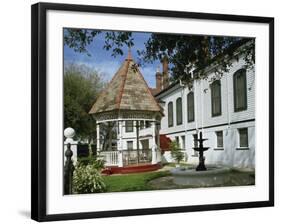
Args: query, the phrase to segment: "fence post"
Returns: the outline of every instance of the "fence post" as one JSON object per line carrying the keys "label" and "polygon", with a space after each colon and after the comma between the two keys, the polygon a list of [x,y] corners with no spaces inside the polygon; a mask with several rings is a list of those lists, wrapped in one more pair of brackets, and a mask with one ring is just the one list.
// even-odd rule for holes
{"label": "fence post", "polygon": [[73,153],[71,149],[71,145],[69,142],[67,145],[67,150],[65,151],[66,163],[65,161],[64,172],[64,193],[65,195],[70,194],[72,194],[73,175],[74,167],[73,162],[71,158],[73,155]]}

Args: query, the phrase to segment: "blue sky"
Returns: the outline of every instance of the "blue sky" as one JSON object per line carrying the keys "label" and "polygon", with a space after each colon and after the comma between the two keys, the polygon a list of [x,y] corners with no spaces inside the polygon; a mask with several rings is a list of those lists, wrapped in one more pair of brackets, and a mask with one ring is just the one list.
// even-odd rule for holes
{"label": "blue sky", "polygon": [[[64,48],[64,60],[65,64],[70,63],[83,64],[98,71],[102,76],[105,81],[110,81],[110,80],[116,72],[123,62],[127,55],[128,50],[127,47],[122,48],[124,55],[120,55],[116,57],[111,57],[112,50],[107,51],[103,49],[104,43],[104,31],[102,33],[96,36],[91,44],[86,47],[91,56],[89,56],[85,53],[76,52],[72,49],[65,45]],[[152,63],[147,63],[140,67],[141,72],[150,87],[155,87],[155,74],[158,66],[160,66],[160,61],[156,61]],[[134,41],[134,45],[131,49],[132,55],[135,61],[137,61],[137,50],[141,50],[145,49],[144,44],[150,36],[150,33],[146,33],[134,32],[133,35]]]}

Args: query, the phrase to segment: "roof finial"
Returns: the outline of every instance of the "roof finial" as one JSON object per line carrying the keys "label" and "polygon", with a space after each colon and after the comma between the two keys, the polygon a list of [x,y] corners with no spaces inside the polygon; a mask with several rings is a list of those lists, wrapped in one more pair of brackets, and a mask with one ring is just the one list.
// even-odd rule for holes
{"label": "roof finial", "polygon": [[127,60],[132,60],[131,47],[130,45],[128,48],[128,53],[126,61]]}

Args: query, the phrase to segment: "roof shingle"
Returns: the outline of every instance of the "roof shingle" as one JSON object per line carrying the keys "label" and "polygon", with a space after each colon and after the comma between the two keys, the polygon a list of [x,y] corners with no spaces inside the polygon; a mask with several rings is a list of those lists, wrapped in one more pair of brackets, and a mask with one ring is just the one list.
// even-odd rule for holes
{"label": "roof shingle", "polygon": [[103,92],[101,93],[92,107],[89,113],[92,114],[110,111],[115,110],[126,110],[160,112],[161,109],[150,91],[148,86],[141,73],[140,72],[138,67],[129,54],[128,58],[124,62]]}

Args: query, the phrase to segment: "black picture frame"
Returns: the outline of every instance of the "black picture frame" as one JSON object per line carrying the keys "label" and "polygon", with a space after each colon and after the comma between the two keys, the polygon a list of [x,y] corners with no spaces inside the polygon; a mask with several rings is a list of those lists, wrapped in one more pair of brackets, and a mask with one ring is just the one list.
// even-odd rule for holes
{"label": "black picture frame", "polygon": [[[107,217],[126,216],[155,214],[215,210],[262,207],[274,206],[274,18],[266,17],[261,17],[202,13],[175,11],[169,11],[145,9],[110,7],[66,4],[44,3],[32,4],[32,18],[31,23],[32,27],[31,34],[32,38],[31,55],[32,91],[31,89],[32,100],[31,117],[32,137],[31,141],[32,145],[31,166],[31,196],[31,218],[38,221],[46,221],[78,219]],[[125,210],[103,211],[63,214],[54,214],[50,215],[46,214],[46,140],[46,130],[47,126],[46,117],[46,94],[46,14],[48,10],[58,10],[78,12],[88,12],[147,16],[164,17],[171,17],[223,21],[246,22],[269,24],[269,116],[269,187],[269,200],[265,201],[261,201],[237,203],[212,204],[204,205],[167,207],[151,208],[144,208]]]}

